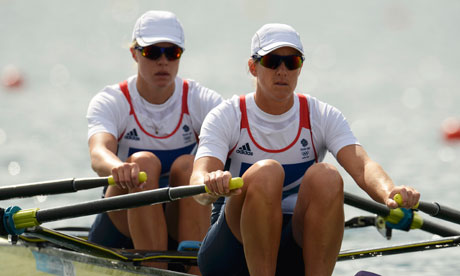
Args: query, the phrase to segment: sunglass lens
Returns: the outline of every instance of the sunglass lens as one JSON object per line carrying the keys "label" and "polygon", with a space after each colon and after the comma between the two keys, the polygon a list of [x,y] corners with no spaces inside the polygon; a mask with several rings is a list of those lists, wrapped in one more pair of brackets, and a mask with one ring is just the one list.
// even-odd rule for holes
{"label": "sunglass lens", "polygon": [[162,54],[164,53],[167,59],[171,61],[176,60],[180,58],[183,52],[183,51],[180,47],[176,46],[166,47],[165,48],[156,46],[149,46],[141,49],[143,50],[141,50],[143,56],[150,59],[155,60],[161,57]]}
{"label": "sunglass lens", "polygon": [[183,52],[181,48],[177,46],[171,46],[173,47],[164,48],[165,55],[168,60],[176,60],[180,58]]}
{"label": "sunglass lens", "polygon": [[303,61],[302,57],[297,55],[283,56],[272,54],[268,54],[260,58],[260,64],[265,67],[271,69],[275,69],[279,67],[282,61],[285,65],[288,70],[294,70],[300,68],[302,65]]}
{"label": "sunglass lens", "polygon": [[291,55],[293,56],[285,56],[284,58],[284,62],[286,66],[289,70],[293,70],[297,69],[301,67],[302,63],[303,62],[301,57],[296,55]]}
{"label": "sunglass lens", "polygon": [[143,48],[142,53],[143,56],[148,58],[154,60],[158,59],[161,55],[162,53],[161,48],[156,46],[151,46]]}
{"label": "sunglass lens", "polygon": [[261,65],[267,68],[274,69],[275,69],[280,65],[281,61],[281,56],[269,54],[265,55],[266,56],[261,57],[260,62]]}

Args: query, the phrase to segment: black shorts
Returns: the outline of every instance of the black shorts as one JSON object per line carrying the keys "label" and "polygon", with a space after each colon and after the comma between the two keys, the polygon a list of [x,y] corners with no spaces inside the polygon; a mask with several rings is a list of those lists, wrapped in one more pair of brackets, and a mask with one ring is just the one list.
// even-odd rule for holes
{"label": "black shorts", "polygon": [[[96,218],[91,227],[88,237],[89,241],[103,246],[115,248],[133,249],[134,247],[131,238],[126,236],[119,231],[115,226],[107,214],[108,213],[101,213],[96,216]],[[161,188],[168,186],[168,177],[161,177],[159,183]],[[168,248],[173,247],[174,251],[177,247],[177,242],[174,240],[168,237]],[[103,192],[105,195],[106,187]]]}
{"label": "black shorts", "polygon": [[112,222],[107,213],[101,213],[97,215],[95,220],[90,230],[88,237],[89,241],[103,246],[115,248],[133,249],[134,247],[131,239],[120,232],[118,230]]}
{"label": "black shorts", "polygon": [[[198,265],[203,276],[222,275],[239,275],[244,276],[249,275],[245,258],[243,246],[232,233],[226,221],[225,216],[224,208],[222,208],[221,213],[216,222],[212,225],[203,241],[198,254]],[[276,275],[304,275],[304,265],[302,255],[302,249],[295,241],[292,234],[292,215],[284,215],[280,246],[277,263],[277,271]]]}

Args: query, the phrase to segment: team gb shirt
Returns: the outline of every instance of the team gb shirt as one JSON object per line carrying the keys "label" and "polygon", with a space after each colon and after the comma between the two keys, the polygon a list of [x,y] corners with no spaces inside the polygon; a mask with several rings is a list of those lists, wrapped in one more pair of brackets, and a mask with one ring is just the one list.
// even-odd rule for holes
{"label": "team gb shirt", "polygon": [[342,113],[334,107],[305,94],[295,94],[293,107],[282,115],[271,115],[258,108],[254,100],[255,92],[244,96],[236,96],[222,103],[207,116],[203,124],[200,137],[200,143],[196,157],[212,156],[222,161],[233,177],[240,176],[253,164],[259,160],[268,159],[277,160],[283,167],[285,171],[285,180],[283,184],[283,213],[292,214],[302,178],[307,169],[316,162],[321,162],[328,151],[335,155],[344,146],[358,143]]}
{"label": "team gb shirt", "polygon": [[223,101],[221,96],[215,92],[200,85],[192,80],[186,80],[176,77],[174,94],[164,103],[159,105],[151,104],[139,95],[136,86],[137,76],[132,76],[128,80],[118,84],[106,87],[91,100],[88,110],[87,117],[89,125],[88,139],[93,135],[100,132],[108,132],[118,139],[118,146],[117,155],[123,161],[135,152],[142,151],[149,151],[154,153],[160,160],[162,164],[162,176],[168,175],[172,162],[182,154],[191,154],[195,152],[201,125],[207,113],[214,107]]}

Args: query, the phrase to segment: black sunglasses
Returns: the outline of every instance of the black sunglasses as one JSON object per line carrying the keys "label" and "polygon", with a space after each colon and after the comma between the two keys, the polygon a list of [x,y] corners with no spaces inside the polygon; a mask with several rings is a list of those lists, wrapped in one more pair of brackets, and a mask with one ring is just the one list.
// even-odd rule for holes
{"label": "black sunglasses", "polygon": [[257,55],[253,55],[252,58],[257,61],[259,61],[261,65],[265,67],[270,69],[274,69],[278,68],[281,64],[283,62],[288,70],[293,70],[297,69],[301,67],[305,58],[303,56],[299,55],[292,55],[284,56],[273,54],[268,54],[263,56]]}
{"label": "black sunglasses", "polygon": [[152,60],[156,60],[162,56],[163,53],[169,61],[173,61],[176,60],[180,58],[183,52],[183,49],[178,46],[162,47],[155,46],[153,45],[145,47],[144,47],[137,45],[133,49],[139,50],[143,56],[147,58]]}

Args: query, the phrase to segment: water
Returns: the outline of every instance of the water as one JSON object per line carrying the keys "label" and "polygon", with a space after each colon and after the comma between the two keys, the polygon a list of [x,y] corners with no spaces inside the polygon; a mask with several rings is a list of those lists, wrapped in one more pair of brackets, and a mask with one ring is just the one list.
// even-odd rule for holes
{"label": "water", "polygon": [[[282,22],[294,26],[301,35],[308,58],[299,81],[298,90],[309,93],[338,107],[344,112],[356,134],[371,156],[383,166],[397,184],[414,186],[421,192],[424,200],[438,202],[459,209],[460,165],[460,143],[448,143],[442,139],[441,124],[448,117],[460,117],[457,106],[460,101],[460,54],[459,23],[460,1],[435,2],[426,0],[398,1],[300,1],[243,1],[56,1],[0,0],[0,71],[11,64],[19,68],[24,78],[24,85],[19,89],[0,88],[0,186],[54,179],[95,176],[90,167],[87,145],[85,112],[90,98],[105,85],[118,82],[135,73],[135,66],[128,50],[132,28],[137,17],[147,9],[163,9],[175,12],[183,24],[186,34],[186,50],[181,61],[180,75],[197,80],[228,98],[235,94],[252,91],[254,86],[246,66],[252,34],[262,25],[269,22]],[[364,269],[387,275],[394,273],[402,275],[460,275],[459,248],[341,262],[337,264],[334,275],[350,275]],[[408,232],[395,231],[392,241],[385,241],[374,228],[346,231],[342,249],[387,245],[433,238],[432,235],[416,230]],[[4,201],[1,206],[17,205],[23,208],[59,206],[98,198],[101,190],[73,194]],[[87,226],[91,224],[93,216],[45,224],[51,227],[73,224]],[[346,191],[364,194],[346,175]],[[346,218],[366,214],[354,208],[346,207]],[[446,226],[457,227],[449,223],[438,221]],[[329,155],[327,161],[337,164]]]}

